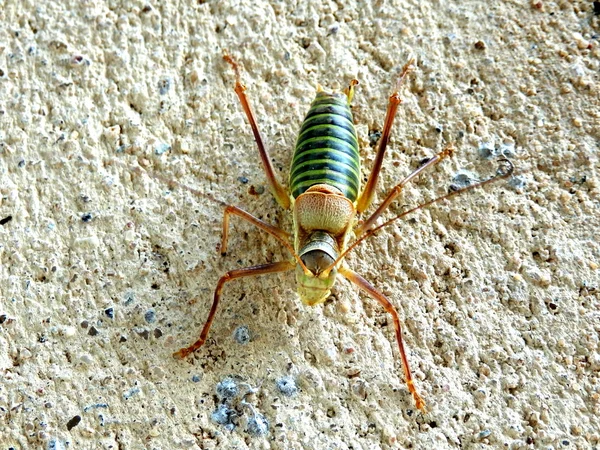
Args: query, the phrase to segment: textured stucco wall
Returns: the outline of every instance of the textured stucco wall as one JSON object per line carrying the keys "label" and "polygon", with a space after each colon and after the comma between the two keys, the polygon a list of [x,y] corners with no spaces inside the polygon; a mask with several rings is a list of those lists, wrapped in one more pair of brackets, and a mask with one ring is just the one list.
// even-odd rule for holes
{"label": "textured stucco wall", "polygon": [[[600,446],[600,334],[599,264],[600,20],[589,1],[380,1],[368,5],[355,1],[44,2],[0,0],[0,219],[13,218],[0,226],[0,449],[140,449],[257,448],[294,449],[595,448]],[[218,256],[222,210],[216,203],[161,180],[160,175],[242,207],[268,222],[291,231],[291,215],[279,208],[267,190],[251,132],[233,91],[234,74],[221,57],[227,49],[243,67],[243,78],[280,179],[286,182],[293,144],[317,83],[339,90],[353,77],[360,81],[353,105],[366,176],[375,157],[368,138],[382,127],[387,99],[400,67],[414,54],[419,65],[401,91],[403,99],[383,169],[378,198],[423,160],[453,142],[457,154],[408,187],[391,212],[397,212],[446,192],[456,174],[466,170],[483,179],[494,174],[499,162],[485,154],[507,153],[516,166],[516,177],[425,210],[378,233],[348,258],[348,264],[389,296],[400,312],[416,383],[429,405],[429,414],[417,413],[404,383],[390,318],[376,303],[342,280],[326,305],[308,309],[299,303],[292,275],[265,276],[228,284],[207,345],[186,361],[173,360],[171,352],[195,340],[207,315],[216,281],[227,270],[290,257],[274,239],[234,218],[228,257]],[[252,341],[242,346],[232,336],[239,326],[248,326]],[[229,410],[238,413],[229,427],[214,422]],[[297,383],[298,391],[288,398],[280,389]],[[131,169],[140,165],[155,177]],[[240,392],[231,396],[232,382]]]}

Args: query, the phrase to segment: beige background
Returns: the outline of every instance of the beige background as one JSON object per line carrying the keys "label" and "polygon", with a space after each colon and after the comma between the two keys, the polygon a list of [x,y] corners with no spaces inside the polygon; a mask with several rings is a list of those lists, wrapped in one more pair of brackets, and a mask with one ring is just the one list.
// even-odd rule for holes
{"label": "beige background", "polygon": [[[600,445],[599,163],[600,115],[599,92],[600,22],[589,1],[467,1],[292,2],[160,2],[78,1],[44,2],[0,0],[0,218],[13,217],[0,228],[0,448],[110,449],[247,448],[299,449],[596,448]],[[226,48],[241,64],[251,100],[280,179],[285,182],[298,129],[318,84],[340,90],[355,76],[360,82],[353,104],[366,177],[376,152],[369,145],[369,132],[381,130],[387,99],[399,69],[414,54],[419,66],[402,89],[402,104],[384,165],[378,198],[416,166],[452,141],[457,155],[411,185],[392,209],[395,213],[446,192],[455,175],[465,169],[484,179],[494,173],[499,162],[481,157],[485,151],[509,153],[517,168],[517,177],[422,211],[382,231],[348,258],[348,264],[390,297],[402,315],[410,361],[430,413],[417,413],[404,384],[390,319],[376,303],[342,280],[330,302],[313,309],[300,305],[291,274],[246,279],[227,286],[207,345],[186,361],[173,360],[170,353],[196,339],[207,314],[216,280],[227,270],[289,257],[274,239],[242,222],[234,221],[229,256],[218,256],[222,209],[213,202],[130,168],[138,166],[242,207],[273,224],[291,230],[290,214],[278,207],[268,191],[250,130],[233,91],[233,73],[220,57]],[[210,419],[219,402],[214,389],[226,376],[235,376],[247,397],[229,403],[240,415],[232,432]],[[263,437],[248,433],[248,422],[256,413],[265,417],[271,428]],[[292,398],[281,395],[275,381],[291,375],[300,389]],[[238,345],[231,334],[241,324],[250,327],[252,342]]]}

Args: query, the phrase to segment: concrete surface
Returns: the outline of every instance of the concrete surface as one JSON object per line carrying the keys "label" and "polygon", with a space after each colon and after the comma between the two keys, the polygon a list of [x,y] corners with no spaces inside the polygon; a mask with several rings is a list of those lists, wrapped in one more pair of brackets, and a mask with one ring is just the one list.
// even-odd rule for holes
{"label": "concrete surface", "polygon": [[[591,1],[503,1],[253,2],[0,1],[0,405],[0,449],[399,449],[587,449],[600,447],[600,334],[599,264],[600,20]],[[234,74],[221,57],[226,49],[236,58],[280,180],[286,182],[294,141],[317,84],[340,90],[354,77],[361,81],[353,103],[366,177],[376,154],[370,143],[382,128],[387,99],[401,66],[414,54],[419,64],[401,91],[403,99],[379,185],[378,198],[426,158],[453,142],[457,154],[409,186],[388,216],[445,193],[460,173],[483,179],[493,175],[503,153],[516,165],[515,177],[419,212],[383,230],[348,257],[347,263],[386,294],[399,309],[417,386],[428,403],[428,414],[417,412],[404,383],[390,318],[379,305],[342,280],[326,305],[308,309],[299,302],[292,275],[272,275],[228,284],[207,345],[183,362],[172,358],[172,352],[196,339],[205,320],[217,280],[227,270],[290,257],[272,237],[234,219],[229,255],[219,256],[222,208],[210,199],[164,181],[168,178],[242,208],[275,225],[291,231],[290,214],[279,208],[268,191],[249,126],[233,91]]]}

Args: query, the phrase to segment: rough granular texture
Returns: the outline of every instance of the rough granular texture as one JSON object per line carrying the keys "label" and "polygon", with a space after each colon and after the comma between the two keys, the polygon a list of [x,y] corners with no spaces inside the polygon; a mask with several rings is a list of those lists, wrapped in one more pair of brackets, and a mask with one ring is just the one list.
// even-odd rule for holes
{"label": "rough granular texture", "polygon": [[[31,2],[0,0],[0,448],[5,449],[206,449],[367,449],[592,448],[600,446],[600,275],[600,189],[598,156],[600,137],[600,18],[589,0],[515,2],[465,1],[227,2]],[[352,108],[361,149],[363,186],[374,159],[388,100],[402,66],[413,56],[417,66],[399,89],[402,100],[377,188],[376,203],[401,179],[451,142],[456,154],[408,185],[388,213],[387,218],[448,192],[457,173],[478,181],[494,175],[503,156],[515,164],[514,177],[419,211],[377,233],[348,256],[346,262],[389,298],[400,313],[409,361],[429,413],[418,412],[405,385],[391,319],[377,303],[340,278],[326,304],[311,309],[299,303],[293,274],[254,277],[227,283],[206,345],[183,361],[171,354],[196,340],[207,317],[217,281],[226,271],[291,258],[277,240],[233,216],[227,256],[219,256],[223,209],[217,200],[240,206],[263,221],[292,232],[292,214],[279,208],[270,194],[251,130],[233,89],[235,74],[221,58],[225,50],[237,61],[278,179],[285,185],[299,127],[319,83],[327,90],[343,90],[354,77],[359,80]],[[241,388],[222,423],[211,418],[221,405],[215,386],[230,376]],[[232,337],[239,326],[250,327],[252,339],[242,346]],[[298,391],[288,397],[276,383],[287,376],[294,380]]]}

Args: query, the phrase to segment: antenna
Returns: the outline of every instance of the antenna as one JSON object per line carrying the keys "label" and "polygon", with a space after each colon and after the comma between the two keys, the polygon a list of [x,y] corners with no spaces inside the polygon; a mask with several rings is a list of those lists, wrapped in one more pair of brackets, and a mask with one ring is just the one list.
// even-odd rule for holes
{"label": "antenna", "polygon": [[496,175],[488,179],[466,187],[452,192],[417,206],[398,215],[388,220],[382,224],[368,230],[348,247],[345,251],[341,253],[335,261],[323,271],[326,272],[331,270],[338,264],[355,248],[362,242],[374,234],[381,229],[406,216],[421,209],[428,207],[443,200],[450,199],[460,194],[498,181],[507,178],[513,174],[514,164],[507,159],[503,157],[500,161],[506,165],[497,169]]}

